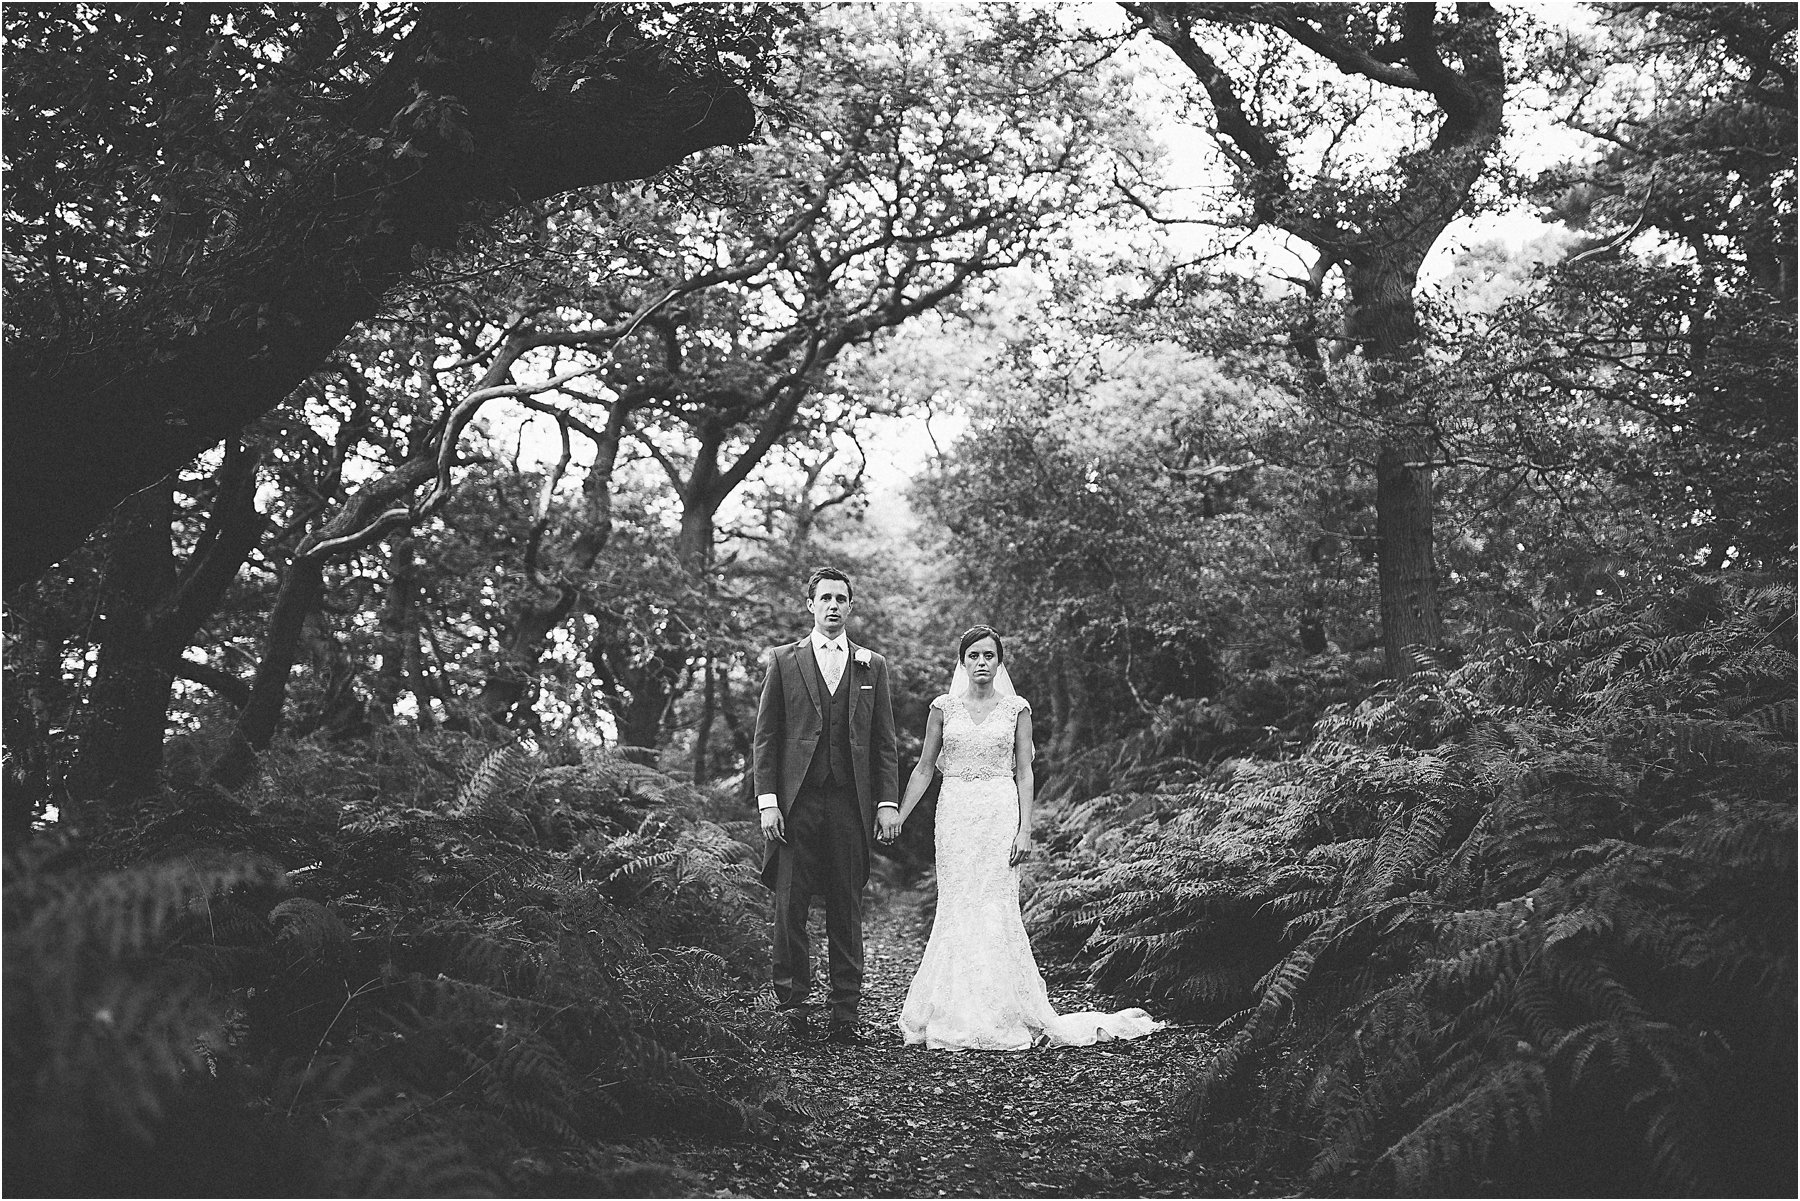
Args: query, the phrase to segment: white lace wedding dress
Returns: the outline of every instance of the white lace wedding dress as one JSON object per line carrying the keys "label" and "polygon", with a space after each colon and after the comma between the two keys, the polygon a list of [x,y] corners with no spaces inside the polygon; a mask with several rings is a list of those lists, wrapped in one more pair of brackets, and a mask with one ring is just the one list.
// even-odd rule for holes
{"label": "white lace wedding dress", "polygon": [[932,702],[943,714],[942,751],[937,765],[943,774],[935,831],[938,896],[934,924],[920,965],[911,983],[898,1020],[905,1042],[935,1049],[1012,1050],[1040,1043],[1077,1046],[1147,1034],[1163,1025],[1136,1007],[1115,1013],[1086,1012],[1058,1015],[1051,1005],[1021,917],[1018,870],[1007,862],[1018,828],[1019,809],[1014,773],[1014,740],[1018,714],[1029,707],[1022,697],[1002,695],[984,721],[973,721],[961,697],[944,695]]}

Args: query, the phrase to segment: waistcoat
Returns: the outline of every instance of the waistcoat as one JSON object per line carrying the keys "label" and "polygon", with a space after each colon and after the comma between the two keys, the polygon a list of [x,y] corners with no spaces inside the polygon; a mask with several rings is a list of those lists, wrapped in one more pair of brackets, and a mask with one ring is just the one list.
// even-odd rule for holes
{"label": "waistcoat", "polygon": [[806,785],[820,786],[835,782],[843,786],[852,786],[854,782],[850,736],[851,724],[851,697],[856,688],[855,665],[846,640],[846,660],[837,693],[829,692],[815,652],[810,643],[802,650],[802,655],[817,684],[821,701],[821,733],[805,778]]}

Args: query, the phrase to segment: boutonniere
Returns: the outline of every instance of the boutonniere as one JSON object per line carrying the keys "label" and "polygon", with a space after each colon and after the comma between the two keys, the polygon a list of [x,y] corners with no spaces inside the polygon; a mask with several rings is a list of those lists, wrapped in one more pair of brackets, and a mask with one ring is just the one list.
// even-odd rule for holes
{"label": "boutonniere", "polygon": [[860,665],[866,667],[872,663],[872,653],[866,648],[859,647],[855,650],[854,655],[855,662]]}

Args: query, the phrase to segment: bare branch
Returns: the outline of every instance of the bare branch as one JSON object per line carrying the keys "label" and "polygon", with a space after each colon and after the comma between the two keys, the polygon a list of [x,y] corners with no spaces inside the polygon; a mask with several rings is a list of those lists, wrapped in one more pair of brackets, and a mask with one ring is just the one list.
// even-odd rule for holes
{"label": "bare branch", "polygon": [[[551,416],[567,431],[571,430],[581,434],[597,444],[603,441],[605,436],[586,422],[564,409],[533,397],[526,396],[515,399],[522,407]],[[575,392],[567,388],[557,389],[567,395],[575,396],[583,400],[592,400],[598,402],[598,398]]]}
{"label": "bare branch", "polygon": [[662,449],[649,439],[646,432],[640,431],[636,436],[636,441],[662,468],[679,495],[685,496],[688,490],[688,483],[684,473]]}
{"label": "bare branch", "polygon": [[[1344,39],[1332,36],[1300,14],[1285,10],[1268,22],[1339,68],[1343,73],[1361,76],[1386,85],[1412,91],[1426,91],[1428,87],[1414,68],[1398,66],[1392,60],[1398,55],[1385,48],[1372,53]],[[1431,4],[1407,4],[1406,8],[1409,18],[1417,8],[1432,9]]]}
{"label": "bare branch", "polygon": [[854,474],[837,494],[812,505],[811,509],[812,515],[816,517],[828,508],[845,503],[860,493],[862,484],[868,464],[867,455],[853,428],[847,428],[842,431],[856,449],[858,454],[858,463]]}

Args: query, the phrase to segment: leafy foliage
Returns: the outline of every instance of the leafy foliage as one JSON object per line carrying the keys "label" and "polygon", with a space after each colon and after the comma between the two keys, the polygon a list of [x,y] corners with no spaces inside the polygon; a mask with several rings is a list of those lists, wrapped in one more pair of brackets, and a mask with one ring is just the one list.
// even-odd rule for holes
{"label": "leafy foliage", "polygon": [[246,805],[204,795],[169,805],[101,847],[44,846],[26,851],[7,871],[8,1180],[49,1190],[137,1191],[143,1178],[192,1191],[450,1195],[579,1191],[660,1195],[683,1187],[679,1170],[641,1163],[622,1145],[646,1131],[760,1126],[767,1090],[746,1061],[757,1032],[754,973],[762,923],[750,848],[729,829],[693,816],[705,797],[647,768],[458,739],[391,736],[369,757],[286,744],[261,792]]}
{"label": "leafy foliage", "polygon": [[[6,213],[15,251],[8,264],[7,345],[131,336],[155,347],[212,321],[225,282],[246,267],[292,275],[324,258],[318,228],[343,219],[318,184],[333,172],[365,184],[391,183],[397,171],[443,143],[469,149],[474,123],[466,95],[420,90],[384,128],[370,123],[373,85],[437,19],[440,54],[466,32],[449,16],[408,4],[378,4],[340,12],[255,4],[202,13],[26,5],[7,14],[6,37],[15,58],[6,86],[10,164],[20,173]],[[663,5],[624,4],[568,10],[541,63],[546,86],[562,92],[623,75],[627,51],[667,68],[667,78],[697,78],[765,93],[778,62],[777,42],[796,17],[789,6],[728,4],[676,14]],[[284,259],[280,219],[298,210],[310,217],[305,254]]]}
{"label": "leafy foliage", "polygon": [[[1540,176],[1527,192],[1543,213],[1579,233],[1568,257],[1539,271],[1534,293],[1505,305],[1485,330],[1444,331],[1470,350],[1458,381],[1487,436],[1447,423],[1446,440],[1456,454],[1491,463],[1509,458],[1547,473],[1560,500],[1614,480],[1631,499],[1595,508],[1625,508],[1663,528],[1652,537],[1678,540],[1694,564],[1773,570],[1792,561],[1794,550],[1796,211],[1795,11],[1787,5],[1603,5],[1594,29],[1545,63],[1562,124],[1590,138],[1593,150]],[[1489,413],[1480,396],[1500,403]]]}
{"label": "leafy foliage", "polygon": [[1694,580],[1675,590],[1580,611],[1509,651],[1415,677],[1355,707],[1338,707],[1297,759],[1231,762],[1164,791],[1096,797],[1062,809],[1058,844],[1071,875],[1035,894],[1032,913],[1041,931],[1082,948],[1099,983],[1194,1013],[1232,1009],[1229,1044],[1194,1083],[1185,1102],[1204,1137],[1266,1158],[1304,1154],[1319,1182],[1399,1192],[1522,1191],[1770,1192],[1792,1187],[1794,1051],[1794,589],[1789,585]]}
{"label": "leafy foliage", "polygon": [[972,384],[971,426],[936,471],[914,483],[913,499],[935,519],[970,612],[1014,637],[1026,687],[1050,718],[1059,768],[1075,753],[1139,728],[1161,705],[1190,706],[1219,696],[1235,673],[1266,665],[1276,655],[1370,640],[1375,632],[1365,613],[1374,585],[1369,557],[1341,529],[1341,497],[1300,473],[1272,465],[1265,456],[1272,433],[1299,420],[1292,397],[1169,344],[1082,339],[1073,323],[1057,324],[1028,308],[1018,323],[1030,331],[992,348],[993,362]]}

